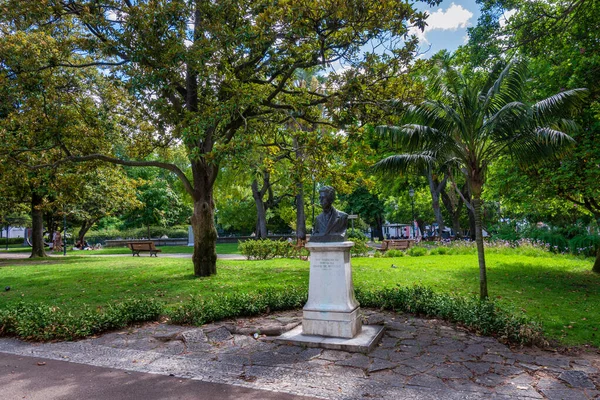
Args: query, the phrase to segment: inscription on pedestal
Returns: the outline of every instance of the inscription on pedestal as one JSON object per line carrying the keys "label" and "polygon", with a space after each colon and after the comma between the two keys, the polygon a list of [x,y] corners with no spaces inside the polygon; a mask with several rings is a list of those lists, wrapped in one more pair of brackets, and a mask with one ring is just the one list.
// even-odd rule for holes
{"label": "inscription on pedestal", "polygon": [[321,258],[323,259],[319,259],[315,260],[315,262],[313,266],[322,270],[327,270],[343,268],[344,265],[339,262],[339,260],[332,258]]}

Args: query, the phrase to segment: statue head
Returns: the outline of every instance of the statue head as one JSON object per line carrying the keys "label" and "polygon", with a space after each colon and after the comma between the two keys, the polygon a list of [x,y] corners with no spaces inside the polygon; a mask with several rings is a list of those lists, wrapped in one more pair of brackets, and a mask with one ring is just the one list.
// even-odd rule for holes
{"label": "statue head", "polygon": [[321,205],[323,209],[327,209],[330,208],[333,203],[335,199],[335,190],[333,187],[329,186],[323,186],[319,191],[319,200]]}

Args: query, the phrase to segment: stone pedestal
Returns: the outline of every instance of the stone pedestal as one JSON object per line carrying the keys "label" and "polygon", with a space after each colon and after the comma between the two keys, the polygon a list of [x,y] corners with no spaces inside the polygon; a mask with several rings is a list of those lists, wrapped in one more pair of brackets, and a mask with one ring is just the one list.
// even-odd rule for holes
{"label": "stone pedestal", "polygon": [[308,300],[303,310],[302,335],[314,335],[326,337],[353,338],[361,332],[361,323],[359,305],[355,298],[350,260],[350,249],[354,243],[349,241],[328,243],[314,242],[307,243],[306,247],[310,252],[310,271]]}

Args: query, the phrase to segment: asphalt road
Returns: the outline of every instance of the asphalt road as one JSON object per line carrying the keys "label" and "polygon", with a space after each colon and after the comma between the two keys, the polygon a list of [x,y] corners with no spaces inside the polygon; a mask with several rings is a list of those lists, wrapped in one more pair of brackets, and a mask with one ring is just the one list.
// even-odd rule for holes
{"label": "asphalt road", "polygon": [[167,400],[176,399],[185,400],[189,399],[202,400],[206,399],[233,400],[308,400],[312,398],[252,389],[237,386],[204,382],[195,380],[85,365],[40,358],[17,356],[0,352],[0,398],[4,400],[22,399],[31,400],[78,400],[82,399],[107,400]]}

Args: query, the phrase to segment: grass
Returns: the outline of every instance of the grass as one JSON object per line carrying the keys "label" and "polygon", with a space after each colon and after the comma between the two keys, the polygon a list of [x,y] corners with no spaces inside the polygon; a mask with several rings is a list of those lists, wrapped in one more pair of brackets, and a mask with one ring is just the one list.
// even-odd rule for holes
{"label": "grass", "polygon": [[[66,250],[68,255],[90,255],[127,254],[131,255],[131,251],[126,247],[109,247],[98,250],[88,251],[73,251],[70,247]],[[162,251],[162,253],[169,254],[193,254],[193,246],[158,246]],[[238,243],[224,243],[222,244],[217,244],[217,254],[240,254],[238,250]],[[8,252],[30,253],[32,248],[19,245],[10,245]],[[2,253],[6,253],[5,247],[0,246],[0,258]]]}
{"label": "grass", "polygon": [[[218,275],[200,279],[193,277],[190,259],[135,257],[87,257],[87,251],[77,255],[40,261],[30,260],[13,260],[0,262],[0,288],[10,285],[11,291],[0,293],[0,307],[19,301],[48,303],[77,312],[83,303],[96,307],[120,301],[133,296],[146,295],[160,298],[170,304],[186,301],[192,295],[255,292],[270,287],[277,289],[292,286],[306,287],[308,283],[309,262],[284,259],[264,261],[246,261],[218,260]],[[488,275],[490,296],[503,306],[517,313],[524,313],[542,322],[547,336],[565,345],[580,345],[589,344],[600,348],[600,333],[597,328],[600,317],[600,276],[590,272],[593,259],[582,259],[570,256],[543,254],[523,255],[507,249],[506,251],[490,251],[487,255]],[[356,258],[352,260],[355,287],[367,289],[387,287],[421,285],[430,287],[438,292],[474,296],[478,293],[478,278],[477,257],[473,254],[457,255],[433,255],[418,257],[384,258]]]}

